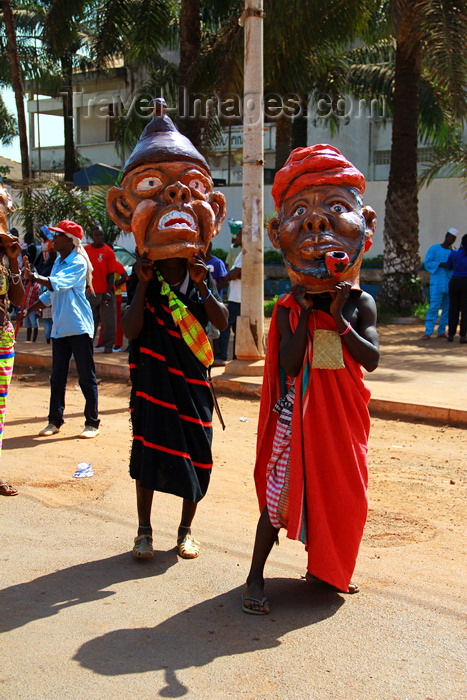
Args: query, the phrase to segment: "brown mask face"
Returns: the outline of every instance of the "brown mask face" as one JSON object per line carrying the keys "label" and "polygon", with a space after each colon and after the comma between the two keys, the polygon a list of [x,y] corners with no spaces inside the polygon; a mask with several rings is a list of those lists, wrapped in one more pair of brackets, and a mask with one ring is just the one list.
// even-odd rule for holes
{"label": "brown mask face", "polygon": [[0,185],[0,232],[5,233],[8,231],[7,224],[7,215],[13,211],[13,202],[9,193],[5,187],[1,182]]}
{"label": "brown mask face", "polygon": [[[371,241],[376,225],[376,213],[369,207],[362,207],[355,193],[343,186],[321,184],[304,189],[281,203],[280,216],[271,220],[268,227],[269,237],[274,247],[282,252],[289,277],[293,285],[300,284],[314,294],[332,290],[339,281],[350,281],[354,288],[359,288],[359,273],[363,255],[371,246]],[[343,260],[340,264],[330,264],[334,254]]]}
{"label": "brown mask face", "polygon": [[177,257],[188,258],[199,252],[205,253],[212,238],[218,234],[226,212],[225,196],[221,193],[213,191],[212,179],[205,169],[189,161],[178,160],[165,162],[145,163],[133,169],[124,177],[121,187],[112,187],[107,194],[107,207],[110,218],[124,231],[133,233],[140,255],[152,260],[158,260]]}

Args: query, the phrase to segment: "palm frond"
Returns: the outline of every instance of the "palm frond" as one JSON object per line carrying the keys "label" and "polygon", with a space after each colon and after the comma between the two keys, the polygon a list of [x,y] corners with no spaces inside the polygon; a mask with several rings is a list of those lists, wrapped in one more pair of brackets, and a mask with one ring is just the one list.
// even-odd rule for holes
{"label": "palm frond", "polygon": [[0,143],[5,146],[10,145],[17,134],[17,122],[15,118],[8,110],[0,94]]}
{"label": "palm frond", "polygon": [[429,159],[428,164],[423,170],[420,180],[420,184],[428,186],[435,177],[442,171],[446,177],[459,177],[464,180],[463,189],[467,195],[467,146],[461,142],[460,133],[457,138],[451,139],[451,143],[443,148],[434,149],[433,153]]}

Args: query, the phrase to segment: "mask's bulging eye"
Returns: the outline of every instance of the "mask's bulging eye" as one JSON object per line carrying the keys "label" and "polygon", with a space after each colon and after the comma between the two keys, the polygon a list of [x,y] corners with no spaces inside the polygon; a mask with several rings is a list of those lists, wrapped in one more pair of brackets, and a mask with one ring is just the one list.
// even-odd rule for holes
{"label": "mask's bulging eye", "polygon": [[189,182],[189,185],[190,189],[194,190],[201,193],[202,194],[207,194],[209,190],[208,186],[203,182],[202,181],[197,179],[194,179]]}
{"label": "mask's bulging eye", "polygon": [[330,206],[330,210],[335,213],[343,213],[348,211],[348,207],[344,204],[340,202],[338,203],[333,204]]}
{"label": "mask's bulging eye", "polygon": [[306,211],[306,207],[302,205],[298,205],[292,213],[292,216],[300,216],[304,215]]}
{"label": "mask's bulging eye", "polygon": [[145,193],[161,188],[162,182],[159,178],[155,177],[148,177],[141,180],[137,183],[135,188],[137,192]]}

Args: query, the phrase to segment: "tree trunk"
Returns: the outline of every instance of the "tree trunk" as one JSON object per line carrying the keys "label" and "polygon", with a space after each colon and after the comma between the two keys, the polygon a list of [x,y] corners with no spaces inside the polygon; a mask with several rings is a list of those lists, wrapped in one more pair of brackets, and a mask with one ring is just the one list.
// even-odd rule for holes
{"label": "tree trunk", "polygon": [[201,45],[201,21],[200,0],[182,0],[180,15],[180,53],[179,76],[179,126],[182,133],[186,135],[197,148],[201,148],[201,118],[194,113],[194,96],[192,91],[193,77],[193,71],[198,61]]}
{"label": "tree trunk", "polygon": [[418,86],[420,75],[420,47],[413,39],[405,41],[404,22],[416,21],[410,9],[400,19],[396,52],[393,123],[390,170],[385,210],[384,235],[385,251],[384,255],[383,280],[378,297],[378,304],[403,315],[410,315],[415,305],[424,301],[423,289],[418,276],[420,265],[418,231],[419,224],[418,211],[417,159],[418,127]]}
{"label": "tree trunk", "polygon": [[291,145],[292,123],[290,117],[283,114],[280,114],[276,121],[276,140],[275,163],[275,168],[276,172],[283,166],[289,155],[291,150]]}
{"label": "tree trunk", "polygon": [[7,39],[7,50],[11,66],[12,84],[15,96],[20,144],[22,175],[23,180],[28,180],[30,177],[30,172],[27,131],[24,101],[24,93],[20,65],[17,48],[16,33],[10,0],[1,0],[1,4],[5,24]]}
{"label": "tree trunk", "polygon": [[300,147],[306,147],[308,144],[308,122],[306,110],[307,108],[307,100],[308,99],[301,97],[301,113],[293,118],[291,128],[291,146],[293,150]]}
{"label": "tree trunk", "polygon": [[74,117],[73,112],[73,90],[72,67],[72,61],[69,54],[65,54],[61,59],[62,70],[65,82],[65,86],[62,90],[63,112],[64,122],[64,178],[65,182],[71,185],[73,184],[73,175],[78,169],[75,150],[73,122]]}

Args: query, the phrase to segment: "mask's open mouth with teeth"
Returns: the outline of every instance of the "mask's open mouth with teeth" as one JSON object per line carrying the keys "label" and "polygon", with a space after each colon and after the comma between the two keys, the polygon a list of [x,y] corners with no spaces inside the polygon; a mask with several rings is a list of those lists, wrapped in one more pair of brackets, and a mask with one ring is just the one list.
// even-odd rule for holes
{"label": "mask's open mouth with teeth", "polygon": [[175,210],[170,210],[161,216],[156,226],[157,230],[174,229],[184,229],[188,228],[196,232],[198,229],[194,217],[189,213],[185,211]]}
{"label": "mask's open mouth with teeth", "polygon": [[153,221],[147,226],[142,247],[147,258],[154,260],[175,257],[188,258],[204,249],[205,244],[201,236],[197,218],[189,211],[171,207],[158,217],[154,217]]}

